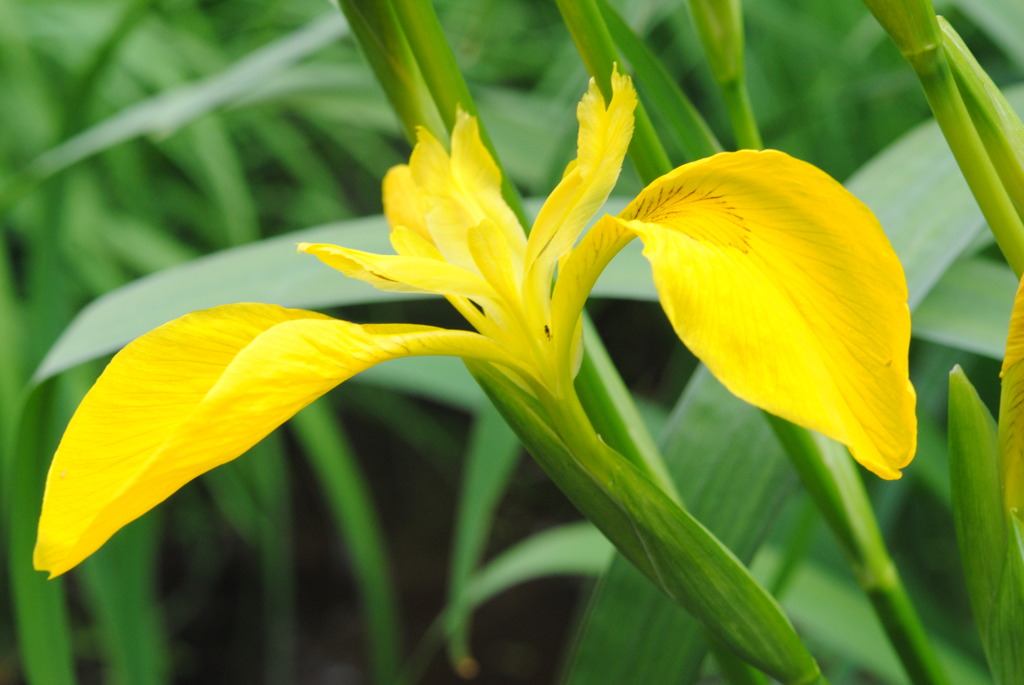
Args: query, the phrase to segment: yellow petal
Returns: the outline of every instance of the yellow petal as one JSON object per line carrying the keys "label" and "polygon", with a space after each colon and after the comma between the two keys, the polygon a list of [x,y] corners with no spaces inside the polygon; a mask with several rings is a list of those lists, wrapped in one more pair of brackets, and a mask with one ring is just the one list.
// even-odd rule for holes
{"label": "yellow petal", "polygon": [[648,186],[622,213],[623,225],[642,238],[664,309],[681,339],[734,394],[772,413],[845,443],[860,463],[883,478],[899,478],[899,469],[911,461],[916,445],[915,395],[908,378],[909,317],[905,279],[897,258],[874,215],[838,183],[813,166],[776,151],[725,153],[681,167]]}
{"label": "yellow petal", "polygon": [[396,225],[390,233],[390,241],[396,253],[400,255],[430,259],[438,261],[445,260],[442,255],[428,238],[424,238],[421,234],[403,225]]}
{"label": "yellow petal", "polygon": [[1010,321],[1007,349],[1001,371],[1002,381],[999,424],[999,439],[1004,501],[1008,509],[1024,507],[1024,363],[1024,310],[1024,281],[1022,281],[1016,295]]}
{"label": "yellow petal", "polygon": [[503,299],[511,302],[519,297],[512,254],[506,241],[497,235],[490,221],[485,219],[481,224],[470,229],[467,234],[467,244],[471,254],[480,272]]}
{"label": "yellow petal", "polygon": [[491,227],[506,241],[520,269],[525,246],[525,239],[522,228],[501,194],[501,174],[481,140],[476,119],[459,110],[452,136],[452,148],[450,156],[441,144],[426,131],[421,129],[409,163],[411,175],[427,208],[426,223],[434,243],[449,262],[470,270],[476,268],[467,246],[467,231],[489,218]]}
{"label": "yellow petal", "polygon": [[1021,281],[1016,294],[1010,320],[1006,354],[1001,369],[1000,375],[1004,377],[1011,367],[1024,360],[1024,281]]}
{"label": "yellow petal", "polygon": [[227,305],[194,313],[164,325],[134,341],[117,354],[77,410],[64,435],[49,472],[34,559],[36,568],[58,576],[80,562],[123,526],[149,510],[196,476],[239,456],[283,422],[335,385],[376,363],[396,357],[425,354],[451,354],[495,361],[507,361],[491,341],[473,333],[418,326],[360,326],[311,312],[258,304]]}
{"label": "yellow petal", "polygon": [[593,288],[598,277],[613,257],[634,238],[634,234],[623,227],[622,222],[605,215],[586,233],[576,248],[572,250],[560,268],[551,299],[551,315],[550,334],[558,347],[559,361],[564,364],[571,360],[575,366],[577,353],[570,345],[579,343],[580,337],[576,332],[585,302]]}
{"label": "yellow petal", "polygon": [[457,295],[483,300],[493,299],[496,293],[480,276],[463,268],[433,258],[398,255],[379,255],[328,244],[317,244],[301,243],[298,247],[299,251],[313,254],[326,264],[350,277],[365,281],[382,290]]}
{"label": "yellow petal", "polygon": [[569,165],[562,180],[548,198],[539,213],[529,237],[526,256],[527,264],[540,272],[539,280],[549,280],[556,262],[572,248],[587,223],[602,206],[616,183],[633,131],[633,112],[638,101],[630,77],[616,73],[612,75],[613,97],[608,107],[593,79],[578,107],[579,130],[577,159]]}
{"label": "yellow petal", "polygon": [[392,168],[386,173],[382,184],[384,212],[392,228],[404,227],[414,232],[427,241],[431,240],[426,224],[427,207],[422,198],[414,181],[408,165],[400,165]]}

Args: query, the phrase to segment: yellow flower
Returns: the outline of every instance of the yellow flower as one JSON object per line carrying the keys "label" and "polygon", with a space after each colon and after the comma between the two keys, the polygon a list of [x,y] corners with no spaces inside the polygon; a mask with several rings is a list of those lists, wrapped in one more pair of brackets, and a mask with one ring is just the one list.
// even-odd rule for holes
{"label": "yellow flower", "polygon": [[573,378],[581,352],[580,312],[602,267],[635,236],[644,242],[662,304],[680,338],[736,395],[773,413],[846,443],[857,460],[882,477],[894,479],[913,456],[915,445],[914,393],[908,379],[909,318],[903,272],[877,221],[866,207],[820,170],[777,151],[725,153],[681,167],[650,184],[618,217],[605,216],[585,231],[616,183],[632,132],[636,94],[628,77],[614,74],[612,100],[607,104],[593,82],[579,105],[578,154],[538,214],[528,238],[500,194],[500,172],[482,144],[475,119],[459,112],[449,151],[423,130],[407,166],[394,167],[384,179],[384,203],[396,255],[378,255],[325,244],[302,244],[298,248],[348,275],[383,289],[444,295],[477,332],[408,325],[358,325],[311,312],[263,304],[229,305],[187,315],[140,337],[117,354],[72,418],[49,472],[34,565],[57,576],[82,561],[118,530],[200,474],[238,456],[320,395],[363,369],[387,359],[413,355],[452,355],[492,363],[548,410],[557,431],[563,400],[575,400]]}

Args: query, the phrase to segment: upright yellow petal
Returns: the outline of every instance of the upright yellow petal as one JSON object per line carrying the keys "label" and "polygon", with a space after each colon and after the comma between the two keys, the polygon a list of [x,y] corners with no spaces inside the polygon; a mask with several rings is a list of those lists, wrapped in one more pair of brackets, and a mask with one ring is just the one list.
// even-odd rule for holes
{"label": "upright yellow petal", "polygon": [[391,358],[425,354],[450,354],[508,363],[505,355],[490,341],[473,333],[420,326],[360,326],[311,312],[258,304],[228,305],[190,314],[160,327],[134,341],[117,354],[77,410],[64,435],[49,472],[34,559],[36,568],[58,576],[83,560],[123,526],[148,511],[193,478],[242,454],[276,427],[335,385],[372,365]]}
{"label": "upright yellow petal", "polygon": [[427,241],[433,242],[426,225],[426,218],[427,207],[413,179],[408,165],[398,165],[390,169],[385,175],[382,186],[384,212],[392,228],[403,227],[414,232]]}
{"label": "upright yellow petal", "polygon": [[526,258],[530,268],[538,271],[540,280],[547,281],[559,259],[571,249],[587,224],[604,203],[616,183],[632,135],[637,97],[630,78],[616,73],[612,74],[613,97],[607,106],[595,82],[591,78],[588,90],[578,105],[579,134],[577,158],[568,166],[562,180],[548,198],[539,213],[529,236]]}
{"label": "upright yellow petal", "polygon": [[905,279],[897,258],[874,215],[838,183],[813,166],[776,151],[725,153],[678,168],[647,187],[621,214],[622,225],[642,238],[664,309],[681,339],[734,394],[772,413],[843,442],[862,465],[885,478],[899,478],[899,470],[911,460],[916,447],[915,395],[908,378],[909,315]]}
{"label": "upright yellow petal", "polygon": [[525,235],[515,216],[502,197],[500,172],[480,138],[477,120],[460,110],[452,136],[451,154],[428,132],[421,129],[409,165],[412,178],[427,209],[426,224],[434,243],[449,262],[470,270],[477,268],[467,246],[467,232],[487,219],[497,239],[504,240],[513,254],[520,269],[525,246]]}

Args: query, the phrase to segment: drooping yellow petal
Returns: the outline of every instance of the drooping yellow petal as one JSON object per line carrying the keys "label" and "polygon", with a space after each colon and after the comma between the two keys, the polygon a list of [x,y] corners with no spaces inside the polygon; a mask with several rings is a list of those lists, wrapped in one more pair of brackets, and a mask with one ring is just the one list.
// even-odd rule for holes
{"label": "drooping yellow petal", "polygon": [[621,214],[622,225],[642,238],[663,306],[680,338],[734,394],[772,413],[843,442],[862,465],[884,478],[899,478],[899,470],[911,460],[916,447],[915,395],[908,378],[909,315],[905,279],[897,258],[874,215],[838,183],[814,167],[777,151],[725,153],[678,168],[647,187]]}
{"label": "drooping yellow petal", "polygon": [[567,168],[562,180],[548,198],[540,211],[529,236],[527,251],[527,263],[543,272],[542,278],[550,278],[551,271],[558,260],[572,248],[587,223],[602,206],[616,183],[632,134],[637,97],[629,76],[612,73],[613,97],[607,106],[594,80],[590,80],[588,91],[579,104],[577,114],[580,125],[577,158]]}
{"label": "drooping yellow petal", "polygon": [[80,562],[123,526],[149,510],[195,477],[240,455],[290,417],[331,388],[368,367],[391,358],[427,354],[449,354],[508,363],[504,353],[490,341],[474,333],[419,326],[360,326],[311,312],[258,304],[239,304],[193,313],[160,327],[134,341],[117,354],[77,410],[64,435],[49,472],[34,559],[35,567],[57,576]]}
{"label": "drooping yellow petal", "polygon": [[299,251],[314,255],[326,264],[350,277],[365,281],[382,290],[457,295],[483,300],[494,299],[495,293],[485,280],[475,273],[438,259],[401,255],[379,255],[329,244],[317,244],[301,243],[298,247]]}
{"label": "drooping yellow petal", "polygon": [[488,218],[492,230],[505,241],[516,258],[517,265],[521,265],[525,247],[525,235],[514,214],[502,197],[500,172],[480,138],[477,120],[460,110],[452,135],[451,155],[429,132],[421,129],[409,165],[411,176],[427,209],[426,224],[434,243],[449,262],[470,270],[476,268],[467,247],[466,232]]}

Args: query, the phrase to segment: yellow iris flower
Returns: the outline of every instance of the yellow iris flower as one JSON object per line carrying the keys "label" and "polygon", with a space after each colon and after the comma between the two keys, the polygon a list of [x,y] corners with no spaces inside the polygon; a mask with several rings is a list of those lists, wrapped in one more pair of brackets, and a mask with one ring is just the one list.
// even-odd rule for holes
{"label": "yellow iris flower", "polygon": [[325,244],[302,244],[298,248],[348,275],[383,289],[444,295],[477,332],[412,325],[359,325],[312,312],[264,304],[234,304],[189,314],[140,337],[116,355],[73,416],[49,471],[34,561],[37,568],[58,576],[83,560],[117,531],[199,475],[238,456],[320,395],[362,370],[388,359],[416,355],[452,355],[492,363],[551,412],[555,429],[564,400],[576,402],[573,378],[581,352],[581,312],[595,279],[611,258],[635,236],[643,241],[663,307],[682,341],[738,396],[774,414],[845,443],[859,462],[883,478],[895,478],[913,456],[916,438],[915,399],[906,368],[910,329],[905,280],[899,262],[872,212],[821,170],[776,151],[724,153],[683,166],[651,183],[619,216],[604,216],[585,231],[616,183],[632,132],[636,95],[629,77],[614,74],[612,99],[607,104],[592,81],[578,108],[578,154],[542,208],[527,238],[500,192],[501,174],[480,139],[476,119],[459,112],[449,149],[422,130],[408,165],[393,168],[384,179],[384,203],[396,255],[378,255]]}

